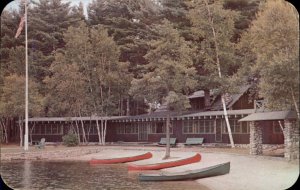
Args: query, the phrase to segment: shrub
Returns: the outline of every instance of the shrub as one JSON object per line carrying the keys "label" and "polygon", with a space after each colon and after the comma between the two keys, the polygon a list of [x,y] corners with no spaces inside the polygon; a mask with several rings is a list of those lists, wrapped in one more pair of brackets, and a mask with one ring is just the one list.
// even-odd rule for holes
{"label": "shrub", "polygon": [[75,135],[71,129],[68,133],[69,134],[67,134],[62,137],[63,143],[64,145],[69,146],[76,146],[80,143],[79,142],[78,138],[76,134]]}

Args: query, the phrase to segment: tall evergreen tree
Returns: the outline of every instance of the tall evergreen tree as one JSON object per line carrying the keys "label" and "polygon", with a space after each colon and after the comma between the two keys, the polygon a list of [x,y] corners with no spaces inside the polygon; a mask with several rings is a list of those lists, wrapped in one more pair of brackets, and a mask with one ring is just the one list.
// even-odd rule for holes
{"label": "tall evergreen tree", "polygon": [[[155,29],[159,33],[161,38],[150,43],[151,49],[146,55],[145,58],[150,62],[145,67],[145,71],[141,78],[137,78],[132,81],[132,86],[129,92],[136,98],[144,98],[151,103],[161,103],[166,104],[169,111],[180,111],[190,107],[189,102],[186,95],[194,89],[196,85],[196,81],[194,79],[196,72],[190,55],[192,51],[189,43],[184,40],[179,34],[178,30],[174,29],[172,25],[169,21],[165,20],[162,25],[157,25]],[[165,159],[170,158],[170,116],[168,113],[166,125],[167,145]]]}
{"label": "tall evergreen tree", "polygon": [[190,17],[193,25],[193,32],[202,39],[199,51],[201,57],[202,63],[199,68],[202,68],[204,77],[199,78],[203,89],[208,89],[214,87],[219,89],[221,96],[225,118],[230,139],[231,146],[234,147],[234,143],[232,137],[231,130],[227,114],[224,94],[234,87],[231,84],[231,77],[236,71],[239,66],[235,59],[235,45],[231,40],[234,33],[234,24],[238,14],[233,11],[224,9],[222,1],[212,2],[206,0],[202,0],[191,3]]}
{"label": "tall evergreen tree", "polygon": [[224,8],[227,9],[237,11],[240,13],[239,17],[235,22],[235,28],[234,35],[232,38],[232,40],[236,43],[238,43],[241,36],[241,33],[248,29],[251,24],[252,20],[254,20],[259,7],[259,4],[265,0],[225,0],[224,3]]}
{"label": "tall evergreen tree", "polygon": [[43,87],[44,89],[42,82],[45,77],[49,75],[49,68],[54,60],[54,56],[55,52],[62,48],[64,48],[65,44],[63,37],[63,32],[65,32],[69,26],[73,25],[80,20],[81,16],[78,15],[79,18],[75,18],[75,16],[71,14],[71,10],[70,3],[65,3],[61,0],[41,0],[37,1],[33,1],[28,11],[28,35],[29,57],[29,75],[34,77],[37,82],[41,83],[40,87],[43,93],[45,93]]}
{"label": "tall evergreen tree", "polygon": [[[120,48],[120,61],[129,63],[129,70],[134,76],[138,76],[140,73],[140,65],[144,65],[148,62],[143,56],[148,52],[149,48],[147,43],[149,40],[157,38],[157,35],[150,30],[152,24],[158,22],[160,18],[158,14],[160,10],[159,6],[150,0],[134,1],[136,0],[124,0],[120,1],[116,0],[111,0],[107,1],[93,1],[88,8],[88,17],[90,26],[101,25],[107,29],[110,36],[112,36],[115,41]],[[126,101],[127,109],[127,114],[132,113],[139,114],[138,109],[129,110],[129,102],[131,102],[131,106],[141,104],[139,101],[132,101],[128,95],[121,98],[121,105]],[[127,93],[131,83],[124,84],[127,88]]]}

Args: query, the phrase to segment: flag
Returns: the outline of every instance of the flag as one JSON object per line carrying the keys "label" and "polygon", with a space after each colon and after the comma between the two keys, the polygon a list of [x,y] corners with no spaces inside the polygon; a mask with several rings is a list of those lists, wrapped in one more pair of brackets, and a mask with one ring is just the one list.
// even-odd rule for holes
{"label": "flag", "polygon": [[23,29],[25,21],[25,17],[24,15],[21,19],[20,24],[19,22],[19,26],[16,33],[15,38],[19,38],[18,37],[21,33]]}

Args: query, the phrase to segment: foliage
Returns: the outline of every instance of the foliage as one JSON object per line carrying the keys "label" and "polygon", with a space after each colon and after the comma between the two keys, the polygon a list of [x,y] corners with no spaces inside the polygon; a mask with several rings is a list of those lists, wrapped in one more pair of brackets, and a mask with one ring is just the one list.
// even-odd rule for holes
{"label": "foliage", "polygon": [[255,18],[255,16],[258,10],[259,4],[263,0],[224,0],[224,8],[226,9],[238,11],[240,14],[236,21],[234,25],[235,27],[234,35],[232,39],[235,43],[238,43],[241,36],[242,32],[249,28],[249,27],[251,24],[251,23]]}
{"label": "foliage", "polygon": [[[234,85],[231,84],[233,80],[231,78],[240,66],[236,59],[235,52],[236,47],[235,43],[231,40],[234,35],[235,28],[234,24],[239,15],[236,11],[224,9],[222,0],[208,4],[211,13],[210,16],[204,1],[203,0],[188,4],[190,7],[189,15],[192,25],[191,31],[194,36],[194,45],[197,49],[197,53],[195,57],[195,64],[197,68],[199,76],[198,75],[199,84],[198,88],[203,89],[221,89],[222,93],[230,91]],[[222,75],[221,79],[219,75],[220,71]],[[213,27],[215,31],[211,31]]]}
{"label": "foliage", "polygon": [[299,16],[296,9],[288,3],[280,0],[268,1],[264,4],[261,5],[260,10],[255,21],[254,20],[251,27],[243,37],[243,43],[247,44],[250,48],[252,55],[256,60],[250,64],[252,78],[257,78],[260,96],[265,99],[269,108],[275,110],[294,107],[296,108],[299,103]]}
{"label": "foliage", "polygon": [[[22,116],[26,113],[24,113],[25,107],[25,80],[24,76],[21,76],[14,74],[4,78],[3,93],[1,93],[0,98],[0,113],[2,116],[11,117],[17,117]],[[29,83],[29,115],[32,116],[37,116],[43,113],[43,98],[38,92],[37,84],[34,81],[30,80]]]}
{"label": "foliage", "polygon": [[[265,97],[269,108],[280,109],[299,105],[299,20],[297,11],[284,1],[240,0],[208,1],[216,31],[219,61],[223,79],[219,79],[216,61],[216,49],[205,5],[202,1],[153,0],[93,1],[88,8],[88,18],[84,17],[82,4],[77,7],[73,7],[61,0],[41,0],[32,2],[28,10],[28,22],[30,94],[30,116],[120,115],[124,113],[124,104],[132,95],[141,105],[145,97],[148,102],[167,102],[169,109],[187,108],[186,95],[197,89],[221,89],[221,93],[230,91],[242,81],[257,83],[260,96]],[[24,5],[20,4],[20,9],[13,11],[4,10],[1,15],[1,41],[0,96],[1,100],[0,111],[3,116],[22,116],[24,111],[24,43],[24,30],[16,40],[14,36],[24,12]],[[170,106],[174,103],[182,101],[183,106]],[[256,17],[259,2],[262,2]]]}
{"label": "foliage", "polygon": [[135,76],[138,75],[138,70],[137,65],[142,65],[147,63],[143,56],[147,53],[148,48],[147,41],[151,39],[156,38],[156,36],[151,30],[151,24],[159,21],[159,17],[157,16],[160,11],[160,7],[151,0],[142,0],[138,1],[134,0],[126,0],[122,1],[116,0],[109,0],[107,1],[93,1],[89,6],[88,16],[89,18],[89,22],[92,26],[101,25],[108,30],[109,35],[112,36],[117,45],[120,47],[120,61],[130,63],[130,69],[134,74]]}
{"label": "foliage", "polygon": [[192,64],[191,54],[192,50],[189,45],[190,44],[180,36],[177,30],[173,28],[172,24],[165,20],[162,25],[157,25],[155,28],[160,35],[161,39],[153,41],[150,44],[152,48],[145,57],[150,62],[144,68],[145,72],[141,78],[137,78],[132,81],[132,86],[129,92],[136,98],[146,98],[147,101],[152,103],[157,102],[162,103],[162,100],[168,96],[169,92],[177,93],[182,95],[190,93],[196,87],[196,82],[194,78],[196,71]]}
{"label": "foliage", "polygon": [[[44,81],[48,86],[50,91],[48,99],[49,110],[52,115],[65,115],[69,116],[73,115],[103,115],[118,113],[118,103],[120,94],[124,94],[125,88],[121,85],[128,82],[130,75],[127,71],[128,64],[119,61],[120,52],[114,41],[108,35],[106,30],[101,27],[96,27],[92,29],[88,28],[85,23],[81,22],[78,27],[70,27],[63,36],[66,42],[66,47],[63,52],[57,52],[54,63],[51,67],[52,75]],[[51,97],[57,97],[53,100]]]}
{"label": "foliage", "polygon": [[80,143],[79,142],[77,135],[71,130],[69,130],[68,134],[64,135],[62,138],[63,144],[67,146],[76,146]]}

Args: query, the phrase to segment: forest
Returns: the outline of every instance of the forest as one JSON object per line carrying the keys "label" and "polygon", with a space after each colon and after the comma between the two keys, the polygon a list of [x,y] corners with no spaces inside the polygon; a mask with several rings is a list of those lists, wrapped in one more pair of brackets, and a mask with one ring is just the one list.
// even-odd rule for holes
{"label": "forest", "polygon": [[[28,9],[29,101],[29,117],[70,117],[135,115],[153,111],[161,104],[166,104],[169,110],[181,110],[188,109],[190,105],[187,96],[198,90],[218,89],[217,94],[234,93],[238,87],[244,84],[253,84],[253,95],[251,100],[263,98],[269,110],[294,109],[299,116],[299,14],[291,4],[283,0],[129,0],[94,0],[87,6],[87,15],[84,14],[84,7],[82,3],[75,7],[61,0],[41,0],[31,2]],[[25,112],[25,40],[24,29],[16,39],[15,37],[20,21],[24,14],[24,4],[20,4],[18,10],[3,10],[1,18],[0,119],[1,127],[4,131],[10,119],[23,120]]]}

